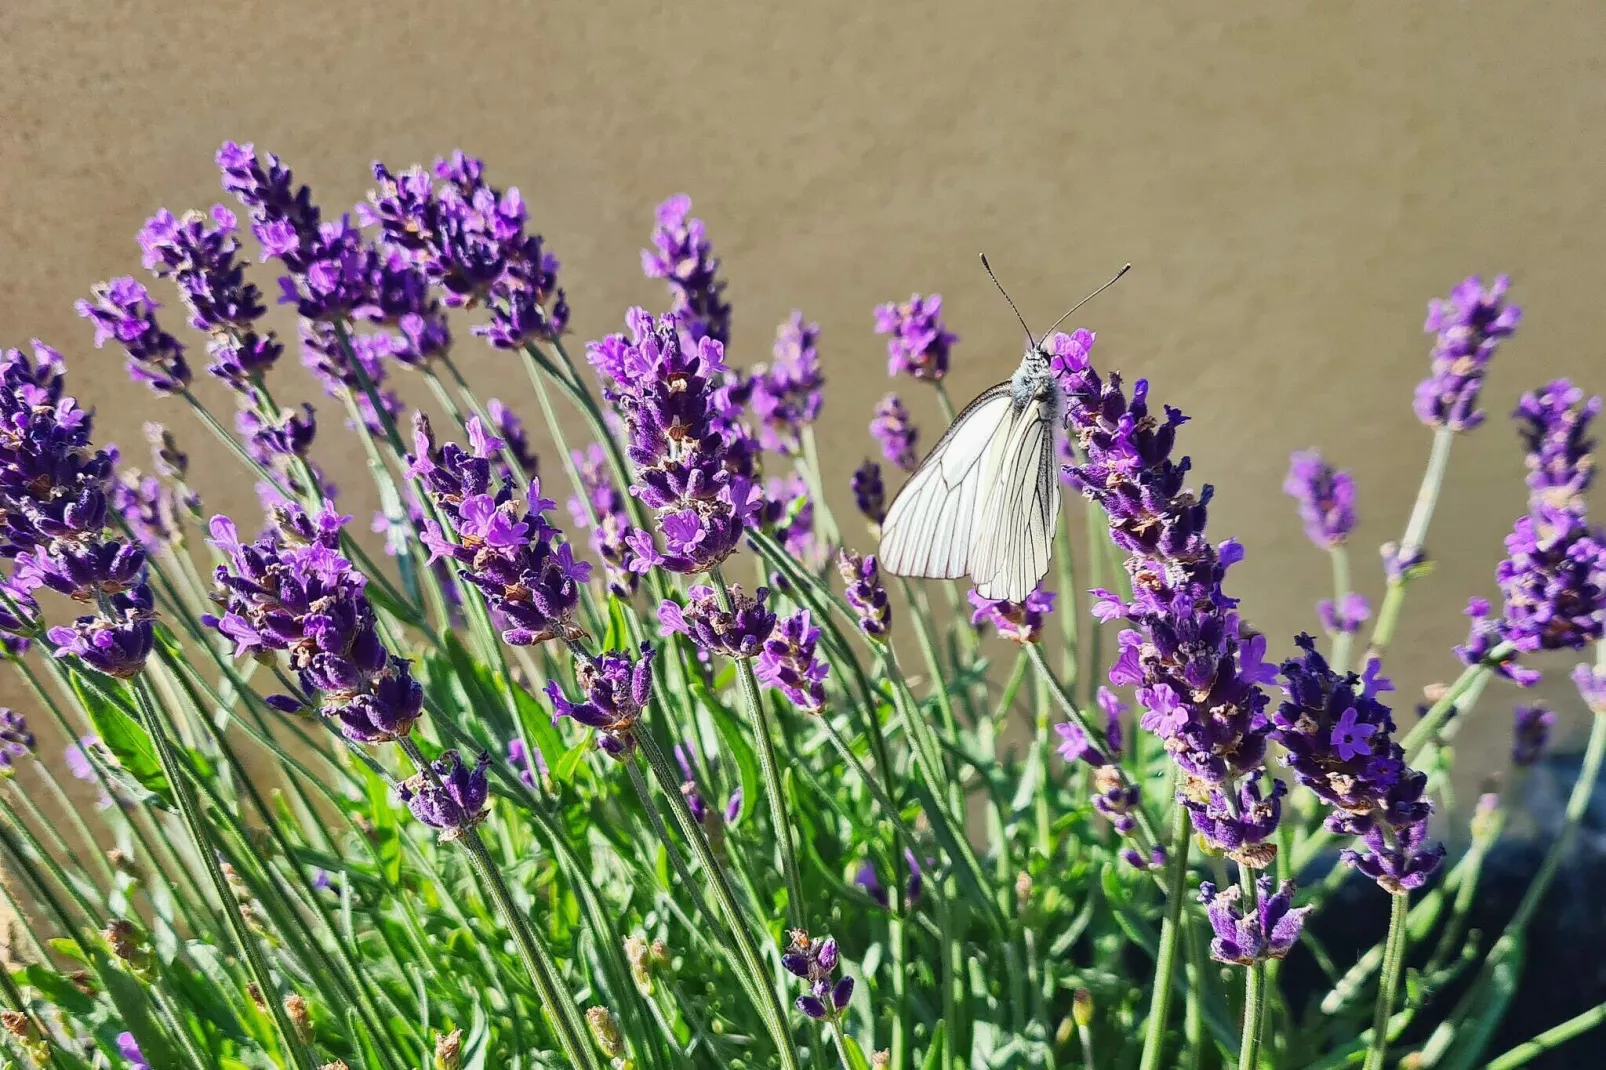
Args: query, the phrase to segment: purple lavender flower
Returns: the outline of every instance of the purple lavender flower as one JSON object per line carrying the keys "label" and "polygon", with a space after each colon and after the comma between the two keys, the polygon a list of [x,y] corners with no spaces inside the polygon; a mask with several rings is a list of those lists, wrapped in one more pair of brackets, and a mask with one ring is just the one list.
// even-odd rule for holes
{"label": "purple lavender flower", "polygon": [[632,568],[641,573],[656,565],[681,573],[700,573],[716,566],[735,550],[745,529],[757,520],[762,497],[747,477],[730,472],[726,432],[731,424],[716,412],[716,385],[726,372],[721,343],[706,337],[687,349],[672,316],[656,320],[637,308],[627,316],[634,340],[615,339],[588,347],[588,356],[605,380],[605,391],[626,424],[629,457],[637,478],[630,491],[655,511],[664,546],[661,552],[644,530],[635,532],[629,544],[635,558]]}
{"label": "purple lavender flower", "polygon": [[1505,600],[1500,625],[1502,637],[1521,651],[1581,649],[1601,639],[1606,630],[1606,535],[1588,525],[1579,513],[1535,502],[1535,512],[1520,519],[1506,541],[1508,556],[1497,569],[1497,580]]}
{"label": "purple lavender flower", "polygon": [[794,311],[790,319],[777,328],[772,363],[753,368],[751,406],[758,419],[759,441],[764,448],[793,456],[800,451],[802,430],[817,420],[822,406],[824,381],[817,352],[818,324],[805,322],[801,311]]}
{"label": "purple lavender flower", "polygon": [[77,617],[70,626],[54,626],[46,634],[56,646],[55,657],[77,656],[87,667],[103,674],[122,679],[132,678],[142,671],[154,645],[154,601],[149,588],[142,583],[107,599],[100,614]]}
{"label": "purple lavender flower", "polygon": [[134,469],[120,471],[109,489],[111,507],[116,511],[143,552],[152,552],[176,546],[181,542],[180,513],[199,503],[191,494],[186,501],[155,476],[143,475]]}
{"label": "purple lavender flower", "polygon": [[1511,279],[1502,274],[1486,289],[1478,276],[1469,277],[1457,285],[1446,299],[1430,301],[1424,331],[1435,334],[1431,375],[1417,387],[1413,408],[1421,421],[1431,427],[1444,427],[1457,432],[1469,430],[1481,424],[1485,414],[1478,408],[1479,392],[1490,361],[1502,341],[1514,333],[1521,317],[1521,308],[1503,304]]}
{"label": "purple lavender flower", "polygon": [[1556,722],[1556,714],[1542,705],[1520,705],[1514,708],[1513,721],[1513,742],[1511,756],[1512,764],[1522,769],[1537,764],[1549,742],[1550,734]]}
{"label": "purple lavender flower", "polygon": [[448,750],[432,763],[434,779],[421,771],[407,780],[399,789],[400,797],[417,820],[439,831],[442,842],[458,838],[485,819],[488,813],[489,784],[488,779],[489,755],[481,753],[473,767],[465,765],[456,750]]}
{"label": "purple lavender flower", "polygon": [[812,623],[809,610],[803,609],[778,624],[764,643],[755,668],[755,675],[760,682],[783,693],[795,707],[805,712],[816,713],[824,706],[824,683],[829,674],[829,666],[815,655],[820,631]]}
{"label": "purple lavender flower", "polygon": [[516,497],[510,484],[492,485],[492,444],[476,416],[469,419],[469,437],[474,446],[471,453],[452,443],[437,448],[427,417],[414,413],[414,454],[409,456],[409,476],[420,479],[450,530],[449,536],[435,520],[427,520],[422,538],[433,560],[446,557],[459,564],[459,575],[482,593],[505,642],[517,646],[533,645],[554,638],[576,639],[585,634],[569,620],[579,600],[579,586],[589,579],[591,565],[574,560],[572,548],[544,516],[556,503],[541,496],[539,479],[531,482],[525,494]]}
{"label": "purple lavender flower", "polygon": [[236,426],[245,438],[246,449],[253,459],[266,467],[276,467],[290,473],[294,469],[281,463],[289,457],[305,458],[316,436],[316,412],[310,404],[303,403],[301,410],[285,409],[273,417],[265,417],[252,409],[240,409],[236,415]]}
{"label": "purple lavender flower", "polygon": [[1596,715],[1606,714],[1606,669],[1597,668],[1588,664],[1581,664],[1576,666],[1571,676],[1587,708]]}
{"label": "purple lavender flower", "polygon": [[1281,780],[1271,779],[1270,791],[1262,789],[1265,773],[1258,770],[1245,779],[1235,795],[1228,795],[1218,786],[1197,797],[1183,800],[1192,815],[1194,828],[1207,840],[1241,865],[1253,869],[1263,869],[1276,859],[1276,846],[1273,837],[1281,817],[1282,799],[1288,790]]}
{"label": "purple lavender flower", "polygon": [[1578,512],[1583,512],[1581,498],[1594,479],[1593,453],[1596,443],[1588,436],[1589,424],[1602,410],[1602,398],[1597,395],[1585,399],[1584,392],[1565,379],[1558,379],[1537,390],[1524,394],[1512,416],[1518,423],[1525,448],[1530,496],[1538,502]]}
{"label": "purple lavender flower", "polygon": [[1044,590],[1039,586],[1019,604],[1007,600],[986,598],[973,588],[967,594],[973,610],[970,623],[979,627],[990,623],[1001,637],[1023,645],[1037,642],[1046,619],[1054,609],[1055,594]]}
{"label": "purple lavender flower", "polygon": [[1215,935],[1211,947],[1212,958],[1223,963],[1249,966],[1284,957],[1297,941],[1311,907],[1292,908],[1293,881],[1284,881],[1274,895],[1271,877],[1261,876],[1256,881],[1257,900],[1253,912],[1246,916],[1240,905],[1242,891],[1237,885],[1218,892],[1214,884],[1207,881],[1200,884],[1199,899],[1206,907]]}
{"label": "purple lavender flower", "polygon": [[39,630],[39,610],[32,593],[42,585],[42,580],[36,576],[0,573],[0,652],[9,657],[20,657],[32,647],[31,637]]}
{"label": "purple lavender flower", "polygon": [[536,787],[538,775],[544,775],[546,771],[539,749],[528,748],[523,739],[515,736],[507,742],[506,754],[509,765],[516,771],[522,783],[532,789]]}
{"label": "purple lavender flower", "polygon": [[853,472],[852,486],[857,508],[876,530],[884,520],[886,513],[885,490],[879,465],[872,461],[867,460]]}
{"label": "purple lavender flower", "polygon": [[1331,599],[1321,599],[1317,605],[1317,613],[1324,630],[1329,634],[1356,634],[1371,614],[1366,598],[1355,592],[1347,592],[1337,604]]}
{"label": "purple lavender flower", "polygon": [[848,1005],[855,984],[851,976],[832,981],[839,964],[839,951],[835,939],[813,940],[804,930],[790,930],[788,951],[782,955],[781,962],[784,968],[807,983],[807,993],[796,1000],[797,1008],[813,1020],[834,1020]]}
{"label": "purple lavender flower", "polygon": [[883,455],[888,462],[906,471],[914,471],[920,458],[915,451],[918,433],[900,399],[894,394],[887,394],[878,404],[870,424],[870,432],[881,444]]}
{"label": "purple lavender flower", "polygon": [[1356,524],[1355,506],[1356,492],[1353,478],[1348,472],[1337,470],[1325,462],[1318,451],[1295,451],[1291,456],[1289,472],[1283,487],[1285,492],[1296,499],[1307,536],[1320,548],[1329,549],[1344,543]]}
{"label": "purple lavender flower", "polygon": [[1273,738],[1287,751],[1285,761],[1299,781],[1334,809],[1325,822],[1337,834],[1363,837],[1363,848],[1345,850],[1341,859],[1378,882],[1384,889],[1396,895],[1420,886],[1438,865],[1444,854],[1443,846],[1424,847],[1432,804],[1425,796],[1427,776],[1407,766],[1403,750],[1392,737],[1396,727],[1390,711],[1376,696],[1394,687],[1378,673],[1379,664],[1374,658],[1365,676],[1335,672],[1316,651],[1314,638],[1303,634],[1295,641],[1303,653],[1281,665],[1286,698],[1273,714]]}
{"label": "purple lavender flower", "polygon": [[[585,502],[576,496],[569,499],[568,507],[576,528],[591,528],[589,545],[603,563],[610,591],[618,597],[629,599],[639,586],[639,574],[631,568],[633,556],[629,543],[636,529],[631,525],[627,499],[614,483],[603,446],[594,442],[584,451],[573,451],[571,456],[585,495]],[[595,515],[596,523],[592,524],[591,515]]]}
{"label": "purple lavender flower", "polygon": [[880,576],[875,555],[863,556],[843,548],[838,555],[838,569],[846,584],[845,598],[856,612],[860,629],[868,636],[879,638],[886,636],[890,631],[892,620],[892,610],[888,596]]}
{"label": "purple lavender flower", "polygon": [[[388,653],[379,638],[375,614],[364,592],[366,580],[338,551],[340,530],[350,518],[339,515],[327,501],[319,514],[311,516],[293,502],[280,505],[273,513],[273,529],[254,543],[242,543],[234,524],[226,515],[211,518],[211,541],[226,557],[215,573],[227,607],[222,617],[208,614],[202,620],[235,642],[235,654],[266,658],[276,651],[285,651],[306,696],[315,696],[320,713],[335,720],[344,736],[356,743],[375,743],[397,739],[409,733],[422,708],[423,691],[411,674],[408,661]],[[303,706],[304,696],[275,695],[268,701],[277,708],[291,712]]]}
{"label": "purple lavender flower", "polygon": [[597,747],[621,762],[632,756],[636,745],[633,729],[651,695],[654,651],[651,645],[643,643],[639,659],[632,661],[624,655],[608,652],[593,660],[582,660],[575,675],[584,695],[579,703],[566,699],[556,681],[548,681],[546,692],[556,711],[555,717],[569,717],[582,724],[597,730]]}
{"label": "purple lavender flower", "polygon": [[100,349],[109,341],[115,341],[126,352],[128,373],[137,382],[143,382],[158,394],[179,393],[186,389],[192,377],[182,345],[156,323],[155,310],[160,306],[151,299],[145,287],[132,277],[123,276],[92,287],[93,302],[81,299],[74,304],[79,316],[91,321],[95,328],[95,347]]}
{"label": "purple lavender flower", "polygon": [[137,1040],[132,1032],[125,1031],[116,1037],[116,1043],[120,1054],[127,1062],[127,1070],[151,1070],[150,1064],[143,1055]]}
{"label": "purple lavender flower", "polygon": [[37,746],[37,740],[30,730],[23,716],[10,708],[0,707],[0,775],[6,774],[17,760],[35,753]]}
{"label": "purple lavender flower", "polygon": [[959,338],[947,329],[942,320],[942,297],[936,293],[924,296],[915,293],[907,302],[882,304],[875,309],[875,331],[890,336],[887,344],[889,377],[906,373],[919,380],[940,381],[947,373],[952,346]]}
{"label": "purple lavender flower", "polygon": [[[362,420],[361,429],[374,436],[384,436],[387,418],[392,424],[406,408],[396,393],[382,387],[388,378],[387,363],[394,352],[393,337],[385,332],[349,335],[345,343],[330,324],[303,319],[300,324],[301,359],[304,366],[313,372],[329,396],[343,398],[349,395],[354,398]],[[364,377],[380,405],[377,409],[363,384]]]}
{"label": "purple lavender flower", "polygon": [[730,588],[731,610],[721,608],[712,587],[697,584],[688,589],[685,606],[666,599],[660,606],[658,613],[662,634],[666,636],[677,632],[689,636],[703,652],[737,658],[758,657],[776,626],[776,614],[765,606],[770,590],[759,587],[752,598],[745,595],[740,586],[733,584]]}
{"label": "purple lavender flower", "polygon": [[690,196],[679,194],[663,202],[656,210],[657,225],[652,236],[654,250],[641,250],[642,270],[647,277],[666,279],[672,294],[671,315],[680,323],[691,345],[709,337],[723,345],[729,341],[731,308],[724,298],[725,282],[718,277],[720,262],[713,254],[703,221],[690,215],[692,204]]}
{"label": "purple lavender flower", "polygon": [[267,311],[258,288],[245,280],[244,265],[240,262],[236,215],[217,204],[208,215],[189,211],[179,218],[163,208],[150,218],[138,236],[145,266],[158,278],[173,279],[190,314],[189,325],[209,336],[207,350],[212,359],[207,370],[237,390],[248,391],[282,355],[283,348],[272,331],[258,331],[257,324]]}
{"label": "purple lavender flower", "polygon": [[1503,620],[1492,613],[1491,605],[1485,598],[1472,597],[1463,613],[1470,619],[1469,636],[1467,642],[1453,648],[1459,659],[1468,666],[1483,664],[1488,665],[1499,675],[1509,679],[1521,687],[1530,687],[1539,682],[1542,673],[1519,664],[1513,648],[1505,647],[1507,653],[1496,663],[1491,664],[1489,660],[1495,650],[1503,645]]}
{"label": "purple lavender flower", "polygon": [[853,878],[853,883],[857,886],[868,896],[885,909],[889,904],[889,898],[886,890],[882,885],[876,872],[874,862],[867,857],[857,869]]}
{"label": "purple lavender flower", "polygon": [[765,526],[773,528],[773,534],[787,552],[812,569],[818,565],[825,547],[817,541],[813,523],[814,507],[806,482],[796,473],[766,481],[762,518]]}

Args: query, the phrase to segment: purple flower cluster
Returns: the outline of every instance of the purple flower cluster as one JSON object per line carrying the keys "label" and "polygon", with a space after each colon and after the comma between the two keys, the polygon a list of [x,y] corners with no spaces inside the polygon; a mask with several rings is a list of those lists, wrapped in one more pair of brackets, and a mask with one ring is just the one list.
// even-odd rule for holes
{"label": "purple flower cluster", "polygon": [[[1138,380],[1129,399],[1117,374],[1104,381],[1089,363],[1090,339],[1057,334],[1050,340],[1051,364],[1065,391],[1067,426],[1081,463],[1065,466],[1065,480],[1105,509],[1112,539],[1129,555],[1126,565],[1134,593],[1130,603],[1107,591],[1096,591],[1095,614],[1102,620],[1123,619],[1133,626],[1119,634],[1119,657],[1108,675],[1111,684],[1134,687],[1146,711],[1140,725],[1158,736],[1186,776],[1179,781],[1178,799],[1208,812],[1217,790],[1229,799],[1241,797],[1233,783],[1263,766],[1269,727],[1261,685],[1274,678],[1274,669],[1264,661],[1266,639],[1242,627],[1234,600],[1222,590],[1226,571],[1244,555],[1236,541],[1211,546],[1204,532],[1212,489],[1208,485],[1196,496],[1184,486],[1191,462],[1173,459],[1176,429],[1187,417],[1169,406],[1162,417],[1149,411],[1147,381]],[[1265,822],[1260,813],[1229,819],[1215,826],[1217,848],[1239,850],[1264,838]],[[1225,826],[1239,824],[1231,836]]]}
{"label": "purple flower cluster", "polygon": [[95,348],[101,348],[109,341],[115,341],[126,352],[128,372],[135,381],[143,382],[158,394],[180,393],[187,389],[192,376],[182,345],[158,324],[154,311],[159,307],[142,284],[132,277],[124,276],[96,285],[92,290],[93,301],[81,299],[74,304],[78,314],[95,325]]}
{"label": "purple flower cluster", "polygon": [[418,821],[439,831],[442,842],[455,840],[484,820],[488,813],[490,756],[482,753],[473,766],[465,765],[456,750],[448,750],[430,765],[433,775],[421,771],[403,783],[399,790],[400,797]]}
{"label": "purple flower cluster", "polygon": [[1362,625],[1370,616],[1370,608],[1364,596],[1355,592],[1349,592],[1336,602],[1332,599],[1321,599],[1317,605],[1317,613],[1324,629],[1329,634],[1356,634]]}
{"label": "purple flower cluster", "polygon": [[1511,758],[1513,765],[1523,768],[1536,764],[1543,754],[1549,742],[1551,732],[1556,722],[1556,713],[1541,705],[1518,705],[1513,711],[1513,740]]}
{"label": "purple flower cluster", "polygon": [[[1588,424],[1602,404],[1598,396],[1586,400],[1563,379],[1524,396],[1515,413],[1527,450],[1530,494],[1528,514],[1520,518],[1506,541],[1508,556],[1496,569],[1504,604],[1498,617],[1490,617],[1487,604],[1474,598],[1467,612],[1474,619],[1469,640],[1456,651],[1469,665],[1478,662],[1500,640],[1509,643],[1519,652],[1584,648],[1606,636],[1606,533],[1588,523],[1582,496],[1593,476],[1592,440],[1588,438]],[[1539,679],[1535,671],[1508,666],[1501,671],[1525,685]]]}
{"label": "purple flower cluster", "polygon": [[215,573],[224,615],[206,615],[202,620],[235,642],[235,654],[270,660],[276,652],[284,651],[305,695],[271,695],[269,704],[290,713],[311,701],[354,743],[376,743],[405,737],[422,711],[423,688],[413,679],[408,661],[387,652],[379,636],[375,613],[365,593],[366,579],[338,552],[340,532],[349,518],[338,514],[328,502],[315,517],[293,503],[283,503],[272,512],[272,529],[253,543],[242,543],[233,520],[221,515],[211,518],[211,541],[226,558]]}
{"label": "purple flower cluster", "polygon": [[846,584],[845,597],[857,614],[859,627],[866,635],[877,638],[885,637],[890,631],[892,620],[892,610],[889,598],[880,576],[877,559],[874,555],[863,556],[843,548],[838,555],[838,569]]}
{"label": "purple flower cluster", "polygon": [[780,691],[798,710],[816,714],[824,705],[824,685],[830,667],[816,655],[820,630],[813,625],[809,610],[803,609],[779,623],[764,642],[755,669],[756,678],[766,686]]}
{"label": "purple flower cluster", "polygon": [[1606,715],[1606,669],[1597,668],[1588,664],[1580,664],[1575,669],[1571,676],[1587,708],[1596,715]]}
{"label": "purple flower cluster", "polygon": [[1491,359],[1503,340],[1513,334],[1521,318],[1521,308],[1503,303],[1511,282],[1508,276],[1499,275],[1487,289],[1479,276],[1471,276],[1455,286],[1447,298],[1430,301],[1424,331],[1435,335],[1430,376],[1417,387],[1413,407],[1419,419],[1430,427],[1443,427],[1456,432],[1470,430],[1483,422],[1484,414],[1478,407],[1479,393]]}
{"label": "purple flower cluster", "polygon": [[444,558],[457,562],[460,577],[480,591],[505,642],[515,646],[533,645],[554,637],[575,640],[584,634],[570,619],[579,599],[579,586],[589,579],[591,564],[574,560],[572,548],[544,516],[556,503],[541,496],[539,479],[520,497],[510,483],[493,481],[492,462],[501,445],[473,416],[469,421],[470,452],[450,442],[438,449],[428,419],[422,413],[414,413],[414,453],[409,456],[408,477],[421,480],[449,533],[434,518],[426,521],[421,539],[431,552],[431,561]]}
{"label": "purple flower cluster", "polygon": [[727,371],[720,342],[707,336],[688,348],[671,316],[657,320],[638,308],[626,317],[633,336],[630,342],[617,335],[588,347],[588,357],[604,379],[606,391],[626,424],[627,452],[636,474],[630,491],[655,511],[665,547],[660,552],[647,531],[634,531],[629,546],[635,557],[631,567],[640,573],[656,565],[681,573],[701,573],[714,567],[735,551],[746,528],[759,519],[761,495],[750,479],[727,469],[728,449],[725,431],[729,422],[728,402],[717,388]]}
{"label": "purple flower cluster", "polygon": [[884,458],[896,467],[912,472],[919,462],[919,456],[916,452],[918,433],[900,399],[894,394],[889,393],[877,404],[870,426],[871,435],[880,442]]}
{"label": "purple flower cluster", "polygon": [[0,629],[8,633],[7,651],[20,654],[23,640],[37,629],[37,610],[31,593],[43,586],[97,607],[97,613],[48,630],[58,657],[76,655],[94,671],[125,678],[139,673],[153,646],[154,598],[145,583],[145,550],[108,532],[115,451],[93,449],[91,419],[64,390],[64,367],[59,353],[35,341],[33,359],[15,349],[0,354],[0,557],[15,559],[16,568],[4,584],[5,602],[0,604]]}
{"label": "purple flower cluster", "polygon": [[807,993],[796,1000],[796,1007],[813,1020],[834,1019],[848,1006],[855,983],[851,977],[833,979],[839,965],[839,952],[835,938],[813,939],[804,930],[791,930],[789,948],[781,957],[781,963],[787,971],[804,980],[808,986]]}
{"label": "purple flower cluster", "polygon": [[0,707],[0,776],[8,775],[17,760],[33,754],[37,748],[37,741],[22,715],[9,708]]}
{"label": "purple flower cluster", "polygon": [[1280,666],[1286,698],[1273,713],[1273,737],[1286,751],[1285,761],[1299,781],[1334,809],[1325,822],[1337,834],[1362,837],[1362,846],[1343,851],[1342,859],[1395,895],[1421,886],[1443,859],[1444,846],[1424,847],[1432,804],[1425,796],[1427,775],[1408,767],[1402,747],[1392,737],[1396,728],[1390,710],[1376,696],[1394,688],[1379,672],[1380,664],[1373,658],[1364,675],[1335,672],[1319,654],[1311,637],[1303,634],[1295,641],[1303,653]]}
{"label": "purple flower cluster", "polygon": [[1582,513],[1581,497],[1592,483],[1595,473],[1593,454],[1596,443],[1589,435],[1589,424],[1601,413],[1603,402],[1600,396],[1585,397],[1584,392],[1566,379],[1558,379],[1537,390],[1524,395],[1512,415],[1524,443],[1528,473],[1526,480],[1533,501]]}
{"label": "purple flower cluster", "polygon": [[978,627],[991,624],[1000,637],[1023,645],[1037,642],[1047,617],[1053,610],[1056,596],[1053,592],[1043,591],[1040,584],[1021,602],[1017,603],[1002,599],[985,598],[973,587],[967,594],[973,609],[971,624]]}
{"label": "purple flower cluster", "polygon": [[814,527],[814,506],[805,481],[795,473],[766,481],[761,518],[764,526],[773,529],[773,534],[787,552],[812,569],[821,564],[822,551],[826,548],[816,539]]}
{"label": "purple flower cluster", "polygon": [[490,426],[489,430],[501,441],[505,450],[518,470],[516,474],[509,466],[507,460],[499,455],[496,461],[496,470],[498,478],[505,482],[527,482],[539,476],[539,460],[531,451],[523,421],[498,398],[491,398],[486,404],[486,413]]}
{"label": "purple flower cluster", "polygon": [[938,381],[945,376],[949,366],[951,347],[959,338],[945,328],[942,318],[942,297],[936,293],[925,296],[914,294],[907,302],[882,304],[875,309],[875,331],[890,336],[887,344],[889,377],[906,373],[919,380]]}
{"label": "purple flower cluster", "polygon": [[730,586],[730,610],[722,608],[712,587],[697,584],[688,589],[684,607],[667,599],[659,606],[658,615],[663,636],[678,633],[687,635],[703,652],[737,658],[758,658],[776,627],[777,617],[766,605],[770,590],[759,587],[752,598],[747,596],[739,585]]}
{"label": "purple flower cluster", "polygon": [[819,324],[806,322],[801,311],[794,311],[790,319],[777,328],[772,361],[754,368],[751,377],[751,408],[758,420],[759,441],[763,448],[791,455],[800,452],[802,431],[818,419],[822,407],[824,382],[817,350]]}
{"label": "purple flower cluster", "polygon": [[724,297],[725,282],[718,277],[720,263],[713,253],[703,220],[689,216],[692,205],[689,195],[680,194],[667,199],[656,210],[657,225],[652,236],[654,249],[641,252],[642,268],[647,277],[665,279],[672,292],[671,316],[683,330],[689,348],[706,338],[725,344],[729,342],[731,309]]}
{"label": "purple flower cluster", "polygon": [[1250,966],[1285,957],[1299,939],[1306,916],[1313,907],[1292,908],[1294,882],[1285,880],[1274,894],[1270,877],[1262,876],[1256,882],[1257,903],[1247,916],[1240,906],[1242,891],[1237,885],[1218,892],[1214,883],[1201,882],[1199,898],[1206,908],[1215,935],[1211,945],[1212,958],[1223,963]]}
{"label": "purple flower cluster", "polygon": [[557,285],[558,261],[545,247],[542,237],[526,233],[527,207],[516,187],[500,192],[485,180],[483,162],[459,152],[434,162],[433,174],[419,166],[394,174],[377,162],[372,169],[378,185],[357,212],[364,225],[379,228],[379,245],[416,270],[443,293],[448,307],[486,307],[491,320],[472,329],[498,348],[515,349],[529,342],[555,341],[567,327],[569,312],[564,293]]}
{"label": "purple flower cluster", "polygon": [[1296,499],[1307,536],[1320,548],[1327,549],[1344,544],[1356,523],[1355,505],[1356,491],[1353,477],[1347,472],[1338,470],[1326,463],[1318,451],[1296,451],[1291,455],[1289,471],[1283,486],[1284,492]]}
{"label": "purple flower cluster", "polygon": [[876,528],[884,521],[886,513],[886,497],[879,464],[866,460],[853,473],[851,486],[859,512]]}
{"label": "purple flower cluster", "polygon": [[[867,858],[855,872],[853,883],[884,908],[889,905],[889,896],[877,872],[873,861]],[[910,849],[904,848],[904,859],[909,871],[905,892],[904,909],[913,909],[919,902],[923,891],[924,873],[918,857]]]}
{"label": "purple flower cluster", "polygon": [[582,660],[575,676],[584,696],[578,703],[568,700],[555,680],[547,682],[546,692],[556,711],[554,719],[568,717],[597,731],[597,747],[612,757],[623,762],[632,756],[636,746],[634,728],[651,696],[654,651],[651,645],[643,643],[639,659],[633,661],[623,654],[608,652],[593,660]]}
{"label": "purple flower cluster", "polygon": [[189,326],[209,336],[207,351],[212,358],[206,370],[239,391],[248,392],[282,355],[283,348],[272,331],[256,329],[266,310],[259,288],[245,280],[244,266],[239,257],[236,215],[218,204],[206,215],[191,211],[178,218],[164,208],[151,217],[138,235],[144,266],[158,278],[174,280],[190,313]]}

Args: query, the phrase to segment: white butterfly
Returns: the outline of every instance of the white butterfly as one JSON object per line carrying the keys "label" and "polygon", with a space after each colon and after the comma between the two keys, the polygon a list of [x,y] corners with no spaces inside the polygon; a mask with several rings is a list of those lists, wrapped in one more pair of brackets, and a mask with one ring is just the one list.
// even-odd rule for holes
{"label": "white butterfly", "polygon": [[[879,557],[881,567],[891,575],[951,579],[969,574],[982,597],[1021,602],[1034,590],[1048,570],[1060,505],[1055,454],[1062,400],[1045,342],[1034,341],[1027,328],[1028,346],[1013,377],[984,391],[961,412],[895,498],[883,523]],[[1129,265],[1070,312],[1121,277]]]}

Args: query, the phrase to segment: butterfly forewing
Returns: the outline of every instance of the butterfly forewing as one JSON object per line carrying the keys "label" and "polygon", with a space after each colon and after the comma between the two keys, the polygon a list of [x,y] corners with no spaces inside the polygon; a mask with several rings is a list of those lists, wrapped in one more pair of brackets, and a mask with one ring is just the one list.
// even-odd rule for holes
{"label": "butterfly forewing", "polygon": [[991,452],[1000,429],[1010,424],[1010,388],[1008,382],[996,385],[977,397],[957,418],[896,497],[882,525],[880,565],[892,575],[955,579],[970,571],[972,550],[977,532],[978,507],[986,495],[983,458]]}

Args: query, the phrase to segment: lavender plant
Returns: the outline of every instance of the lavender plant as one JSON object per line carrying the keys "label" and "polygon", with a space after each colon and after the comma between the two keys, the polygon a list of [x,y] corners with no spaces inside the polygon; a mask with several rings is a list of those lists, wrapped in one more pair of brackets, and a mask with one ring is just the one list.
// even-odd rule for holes
{"label": "lavender plant", "polygon": [[[641,266],[669,295],[572,359],[560,262],[531,227],[527,202],[462,152],[400,171],[375,163],[373,191],[349,213],[326,215],[278,157],[230,142],[217,155],[223,188],[241,207],[156,212],[136,239],[147,273],[86,286],[87,345],[118,351],[161,408],[148,473],[102,442],[68,387],[68,359],[41,342],[0,356],[0,647],[28,704],[0,712],[4,1060],[37,1067],[313,1068],[875,1068],[1521,1066],[1606,1019],[1590,1009],[1499,1055],[1489,1054],[1535,919],[1576,837],[1606,748],[1606,540],[1585,509],[1600,400],[1561,380],[1522,397],[1515,413],[1531,497],[1494,574],[1500,603],[1474,598],[1461,675],[1414,720],[1396,714],[1386,668],[1456,437],[1478,428],[1483,375],[1520,318],[1505,281],[1468,280],[1431,306],[1432,368],[1413,405],[1433,433],[1427,476],[1402,539],[1383,550],[1384,598],[1374,619],[1346,557],[1364,489],[1313,451],[1294,454],[1286,486],[1309,538],[1332,558],[1333,588],[1313,608],[1325,637],[1266,635],[1227,583],[1243,554],[1182,450],[1187,417],[1097,360],[1088,330],[1048,340],[1064,401],[1064,479],[1087,534],[1061,551],[1057,586],[1005,603],[939,583],[889,588],[874,551],[888,496],[882,466],[866,459],[849,486],[863,524],[836,524],[814,437],[832,343],[799,311],[777,327],[771,360],[745,367],[730,358],[737,321],[709,230],[682,196],[660,205]],[[1502,932],[1469,932],[1467,919],[1503,809],[1497,795],[1480,800],[1467,851],[1449,856],[1458,817],[1443,807],[1453,737],[1491,686],[1529,686],[1568,661],[1593,727],[1563,825]],[[937,392],[963,352],[935,294],[875,308],[892,375]],[[258,485],[264,517],[211,515],[190,483],[183,448],[214,435]],[[343,430],[364,454],[382,505],[370,540],[356,533],[316,456]],[[538,416],[508,391],[484,402],[458,364],[462,346],[488,345],[526,370]],[[864,415],[893,477],[920,459],[908,409],[891,393]],[[1323,922],[1360,885],[1387,931],[1372,947],[1328,943]],[[1529,701],[1513,714],[1512,766],[1540,761],[1558,716]],[[274,379],[292,343],[338,409],[334,418]],[[237,406],[231,419],[201,402],[186,354],[198,344]],[[408,413],[393,384],[423,377],[432,409]],[[589,438],[565,440],[564,408],[580,416]]]}

